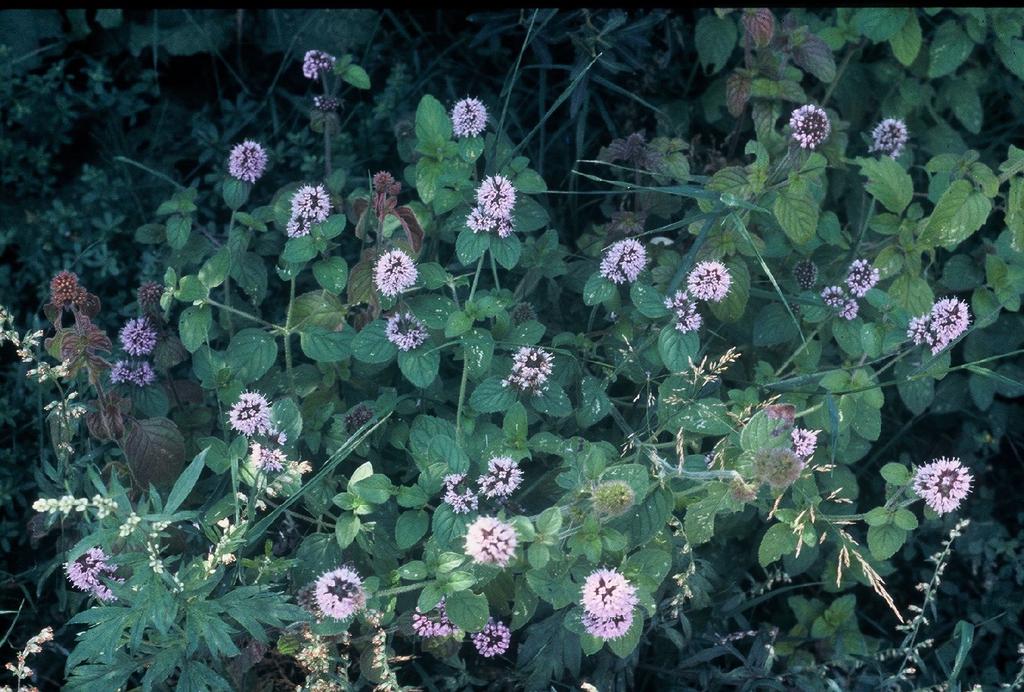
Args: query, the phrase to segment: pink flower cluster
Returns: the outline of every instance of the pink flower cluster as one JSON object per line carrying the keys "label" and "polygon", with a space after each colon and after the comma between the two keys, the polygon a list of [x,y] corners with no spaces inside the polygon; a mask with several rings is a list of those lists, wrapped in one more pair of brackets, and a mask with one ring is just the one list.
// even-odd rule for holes
{"label": "pink flower cluster", "polygon": [[624,635],[630,627],[634,617],[633,612],[638,600],[635,587],[620,573],[614,569],[598,569],[588,576],[582,588],[581,602],[584,609],[582,622],[589,635],[603,639],[615,639]]}
{"label": "pink flower cluster", "polygon": [[101,601],[113,601],[117,599],[110,589],[100,581],[100,577],[106,577],[119,582],[124,582],[123,578],[114,577],[117,567],[108,563],[109,557],[100,547],[92,547],[81,556],[75,560],[65,563],[64,567],[68,578],[74,587],[82,591],[90,593]]}
{"label": "pink flower cluster", "polygon": [[321,575],[315,582],[315,597],[317,604],[325,615],[341,620],[351,616],[365,605],[366,596],[361,579],[355,571],[347,567],[341,567]]}
{"label": "pink flower cluster", "polygon": [[847,320],[852,320],[856,318],[859,312],[859,304],[855,298],[862,298],[878,283],[880,276],[879,271],[871,265],[870,261],[863,259],[857,259],[852,262],[848,268],[844,286],[835,285],[827,287],[820,293],[824,303],[838,315]]}
{"label": "pink flower cluster", "polygon": [[417,607],[411,617],[413,630],[419,636],[425,638],[433,638],[450,636],[458,630],[448,617],[446,610],[445,601],[442,597],[436,608],[438,614],[436,618],[429,617]]}
{"label": "pink flower cluster", "polygon": [[234,146],[229,154],[228,165],[229,175],[243,182],[254,183],[262,176],[265,171],[268,159],[266,151],[262,145],[253,140],[246,140]]}
{"label": "pink flower cluster", "polygon": [[280,449],[276,449],[253,442],[251,446],[250,451],[250,458],[254,466],[265,473],[278,472],[282,471],[287,460],[286,455]]}
{"label": "pink flower cluster", "polygon": [[328,192],[323,185],[304,185],[295,192],[291,200],[291,217],[285,230],[289,238],[294,238],[308,235],[313,224],[321,223],[327,219],[331,210],[331,204]]}
{"label": "pink flower cluster", "polygon": [[858,298],[863,298],[871,288],[872,288],[878,283],[880,276],[879,271],[871,265],[871,263],[863,259],[859,259],[852,262],[849,268],[845,282],[851,293]]}
{"label": "pink flower cluster", "polygon": [[909,138],[908,128],[903,120],[892,118],[886,118],[877,125],[872,132],[872,145],[869,151],[881,153],[895,159],[899,157]]}
{"label": "pink flower cluster", "polygon": [[408,312],[394,314],[388,320],[385,329],[386,338],[401,351],[409,351],[419,347],[428,340],[428,333],[425,324]]}
{"label": "pink flower cluster", "polygon": [[516,461],[509,456],[498,456],[489,460],[487,473],[478,479],[481,491],[487,498],[508,498],[520,486],[523,480],[523,473]]}
{"label": "pink flower cluster", "polygon": [[915,491],[933,511],[940,515],[956,510],[970,491],[973,479],[970,473],[956,457],[950,458],[940,457],[918,469],[914,477],[913,486]]}
{"label": "pink flower cluster", "polygon": [[511,631],[504,623],[497,621],[492,617],[482,631],[471,635],[474,645],[479,654],[488,658],[503,654],[509,649],[511,638]]}
{"label": "pink flower cluster", "polygon": [[805,460],[813,456],[817,443],[817,437],[820,431],[800,428],[793,428],[791,432],[791,437],[794,453],[800,458]]}
{"label": "pink flower cluster", "polygon": [[302,68],[303,74],[306,78],[315,80],[320,78],[320,76],[333,68],[336,61],[335,57],[321,50],[310,50],[305,53]]}
{"label": "pink flower cluster", "polygon": [[276,434],[270,419],[271,410],[269,401],[259,392],[245,391],[239,397],[238,401],[229,409],[228,417],[231,428],[247,437],[251,437],[255,435],[272,435]]}
{"label": "pink flower cluster", "polygon": [[605,253],[600,264],[600,275],[616,284],[634,282],[646,266],[648,259],[646,250],[641,243],[633,239],[625,239],[612,244]]}
{"label": "pink flower cluster", "polygon": [[524,346],[519,349],[513,358],[513,363],[510,375],[502,382],[503,386],[512,386],[522,392],[535,395],[546,390],[548,381],[553,369],[553,356],[545,350],[536,347]]}
{"label": "pink flower cluster", "polygon": [[478,497],[466,481],[466,474],[457,473],[446,475],[443,480],[444,488],[443,501],[451,507],[453,512],[457,514],[467,514],[478,509]]}
{"label": "pink flower cluster", "polygon": [[111,382],[115,384],[129,383],[137,387],[143,387],[152,384],[156,379],[156,373],[148,361],[141,361],[135,362],[123,360],[118,360],[112,367],[110,373]]}
{"label": "pink flower cluster", "polygon": [[849,296],[844,288],[840,286],[828,286],[821,292],[821,296],[826,306],[830,308],[837,314],[847,320],[852,320],[856,318],[859,311],[859,305],[855,299]]}
{"label": "pink flower cluster", "polygon": [[515,231],[512,215],[516,201],[516,190],[509,178],[499,175],[485,177],[477,189],[476,194],[477,205],[466,218],[466,225],[476,233],[497,233],[499,237],[506,238]]}
{"label": "pink flower cluster", "polygon": [[487,109],[481,101],[475,98],[464,98],[455,103],[451,112],[451,117],[454,135],[459,138],[474,137],[479,136],[485,130],[488,116]]}
{"label": "pink flower cluster", "polygon": [[374,283],[381,294],[387,297],[394,297],[406,291],[414,285],[418,276],[418,270],[413,259],[401,250],[394,249],[381,255],[374,267]]}
{"label": "pink flower cluster", "polygon": [[727,267],[719,261],[712,260],[699,262],[691,271],[687,278],[687,289],[678,291],[665,299],[664,304],[674,315],[676,321],[675,328],[680,332],[685,333],[699,329],[702,324],[702,318],[697,308],[697,300],[718,302],[725,298],[732,284],[732,277]]}
{"label": "pink flower cluster", "polygon": [[956,298],[944,298],[934,303],[929,313],[910,319],[907,334],[915,345],[925,344],[929,346],[933,355],[937,354],[958,338],[967,330],[971,318],[969,309],[966,303]]}
{"label": "pink flower cluster", "polygon": [[677,291],[673,296],[665,298],[665,306],[674,314],[676,322],[675,328],[682,333],[699,330],[703,320],[697,309],[697,303],[686,290]]}
{"label": "pink flower cluster", "polygon": [[793,139],[801,148],[813,150],[827,139],[831,131],[831,124],[825,111],[820,107],[808,104],[795,109],[791,114],[789,123]]}
{"label": "pink flower cluster", "polygon": [[129,355],[138,357],[151,354],[157,343],[157,331],[148,318],[144,316],[127,321],[120,331],[119,338],[123,348]]}
{"label": "pink flower cluster", "polygon": [[465,539],[465,551],[475,562],[483,564],[491,564],[503,567],[507,566],[514,554],[518,543],[517,535],[514,527],[493,517],[479,517],[468,527]]}

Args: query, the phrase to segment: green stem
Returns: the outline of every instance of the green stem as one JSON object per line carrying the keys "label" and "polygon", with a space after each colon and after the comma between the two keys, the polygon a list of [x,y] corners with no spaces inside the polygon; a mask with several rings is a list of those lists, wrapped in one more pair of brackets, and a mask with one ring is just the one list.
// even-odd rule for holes
{"label": "green stem", "polygon": [[283,328],[253,315],[224,304],[210,298],[206,298],[203,302],[241,317],[251,320],[264,326],[280,332]]}
{"label": "green stem", "polygon": [[[456,430],[456,435],[458,440],[461,432],[462,413],[468,378],[468,371],[465,350],[463,348],[463,368],[460,385],[457,407]],[[481,255],[476,268],[469,296],[467,300],[467,304],[471,302],[476,290],[484,259],[484,255]]]}
{"label": "green stem", "polygon": [[[231,284],[230,273],[225,277],[224,286],[224,299],[227,306],[231,307]],[[235,222],[236,213],[233,209],[231,215],[227,234],[229,243]],[[233,334],[235,330],[232,318],[232,311],[226,311],[226,318],[228,329]]]}
{"label": "green stem", "polygon": [[295,392],[295,386],[293,370],[293,364],[290,341],[292,325],[293,310],[295,299],[296,280],[293,276],[290,281],[290,296],[286,316],[286,320],[283,337],[286,367],[291,391]]}
{"label": "green stem", "polygon": [[387,597],[409,592],[422,588],[430,582],[425,581],[384,590],[376,592],[373,596],[382,597]]}

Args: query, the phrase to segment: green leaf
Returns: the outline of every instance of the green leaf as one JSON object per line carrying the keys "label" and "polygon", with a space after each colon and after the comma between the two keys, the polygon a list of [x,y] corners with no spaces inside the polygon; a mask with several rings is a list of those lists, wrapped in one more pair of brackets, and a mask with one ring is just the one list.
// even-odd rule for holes
{"label": "green leaf", "polygon": [[922,34],[921,27],[915,12],[911,10],[899,32],[889,39],[890,45],[894,55],[901,64],[907,67],[913,63],[919,53],[922,43]]}
{"label": "green leaf", "polygon": [[481,413],[494,413],[507,410],[516,400],[515,394],[510,388],[503,385],[501,379],[497,377],[491,377],[478,384],[471,394],[469,402],[473,409]]}
{"label": "green leaf", "polygon": [[852,23],[860,33],[874,42],[882,42],[890,39],[898,33],[906,22],[907,9],[902,8],[865,8],[857,10]]}
{"label": "green leaf", "polygon": [[599,273],[595,271],[588,279],[584,287],[583,291],[584,305],[591,306],[601,303],[615,295],[617,286]]}
{"label": "green leaf", "polygon": [[904,465],[896,463],[886,463],[880,470],[881,476],[889,483],[896,486],[904,485],[910,482],[911,478],[911,473]]}
{"label": "green leaf", "polygon": [[795,324],[783,305],[773,301],[764,306],[755,318],[753,326],[753,342],[755,346],[773,346],[785,343],[798,337]]}
{"label": "green leaf", "polygon": [[930,43],[928,78],[935,79],[952,73],[965,61],[973,50],[974,44],[967,35],[959,26],[955,20],[946,20],[936,31]]}
{"label": "green leaf", "polygon": [[870,526],[867,533],[867,543],[873,558],[877,560],[886,560],[893,556],[903,545],[907,536],[906,531],[894,525],[890,525]]}
{"label": "green leaf", "polygon": [[480,377],[488,371],[493,357],[495,341],[489,331],[479,328],[468,330],[461,338],[463,348],[464,362],[469,376],[475,379]]}
{"label": "green leaf", "polygon": [[474,321],[465,311],[458,310],[449,314],[444,329],[445,337],[450,338],[458,337],[472,328]]}
{"label": "green leaf", "polygon": [[538,412],[557,417],[564,417],[570,415],[573,411],[571,403],[564,389],[558,384],[553,382],[548,385],[547,389],[531,398],[530,401],[534,408]]}
{"label": "green leaf", "polygon": [[444,143],[450,140],[452,136],[452,124],[444,107],[433,95],[427,94],[421,98],[416,111],[415,120],[415,132],[418,143],[418,148],[422,153],[430,155],[443,147]]}
{"label": "green leaf", "polygon": [[313,266],[313,273],[318,283],[326,290],[334,294],[339,294],[345,289],[348,278],[348,265],[342,257],[330,257],[316,262]]}
{"label": "green leaf", "polygon": [[378,364],[388,363],[394,358],[398,351],[397,347],[388,340],[385,331],[386,326],[384,321],[378,319],[365,326],[353,339],[351,347],[353,356],[358,360],[365,363]]}
{"label": "green leaf", "polygon": [[421,388],[425,388],[431,384],[437,376],[440,363],[440,349],[414,349],[409,351],[398,351],[398,365],[404,376],[414,385]]}
{"label": "green leaf", "polygon": [[738,33],[735,23],[730,17],[719,17],[713,14],[705,14],[697,23],[695,31],[694,44],[697,50],[699,60],[705,71],[710,65],[712,73],[719,72],[725,65],[737,43]]}
{"label": "green leaf", "polygon": [[906,531],[910,531],[914,530],[918,527],[919,523],[913,512],[905,508],[898,508],[894,515],[893,522],[895,526]]}
{"label": "green leaf", "polygon": [[776,523],[769,527],[761,541],[758,551],[758,559],[761,566],[765,567],[783,556],[795,552],[798,538],[788,525],[781,523]]}
{"label": "green leaf", "polygon": [[941,245],[947,249],[951,249],[977,231],[985,222],[991,210],[991,201],[981,193],[975,192],[971,183],[965,180],[959,180],[952,182],[939,199],[920,236],[920,241],[929,246]]}
{"label": "green leaf", "polygon": [[633,283],[630,289],[630,297],[633,303],[641,314],[646,317],[652,319],[659,319],[668,315],[669,311],[664,304],[665,297],[660,294],[653,286],[638,281]]}
{"label": "green leaf", "polygon": [[643,628],[643,618],[635,615],[628,630],[620,637],[607,641],[610,650],[618,657],[624,659],[630,656],[639,644]]}
{"label": "green leaf", "polygon": [[700,349],[699,338],[694,330],[683,334],[671,324],[662,328],[658,340],[658,351],[663,363],[670,372],[687,372],[691,366],[691,360],[695,359]]}
{"label": "green leaf", "polygon": [[233,211],[236,211],[244,205],[248,200],[251,189],[251,185],[248,183],[229,176],[224,180],[222,188],[222,195],[226,205]]}
{"label": "green leaf", "polygon": [[205,449],[194,457],[193,461],[189,464],[176,481],[169,494],[163,512],[168,515],[175,513],[191,492],[198,480],[204,466],[207,450]]}
{"label": "green leaf", "polygon": [[901,214],[911,201],[913,194],[913,185],[911,177],[895,160],[887,156],[880,159],[859,158],[854,161],[861,167],[862,173],[869,179],[865,188],[875,199],[887,209],[895,214]]}
{"label": "green leaf", "polygon": [[169,218],[166,224],[166,233],[168,242],[172,249],[179,250],[183,248],[187,243],[189,238],[192,225],[192,218],[176,214]]}
{"label": "green leaf", "polygon": [[598,422],[610,413],[612,404],[605,390],[605,386],[600,379],[588,375],[582,379],[580,387],[581,394],[579,407],[575,410],[578,424],[584,428],[588,427]]}
{"label": "green leaf", "polygon": [[212,321],[211,308],[207,305],[200,306],[190,306],[184,309],[179,317],[179,336],[182,343],[189,352],[193,353],[207,340]]}
{"label": "green leaf", "polygon": [[301,263],[309,260],[316,256],[317,252],[313,240],[312,236],[302,236],[304,237],[290,238],[286,241],[284,249],[281,255],[281,259],[286,262],[293,263]]}
{"label": "green leaf", "polygon": [[489,609],[487,598],[483,595],[474,593],[468,590],[463,590],[450,594],[446,600],[446,608],[449,619],[458,627],[469,632],[474,632],[482,630],[488,621]]}
{"label": "green leaf", "polygon": [[750,275],[745,262],[738,258],[733,258],[727,264],[732,279],[732,283],[726,296],[720,301],[709,304],[711,312],[716,318],[724,322],[735,322],[742,318],[745,312],[749,298],[750,282]]}
{"label": "green leaf", "polygon": [[275,339],[262,330],[254,328],[247,328],[238,332],[232,337],[225,355],[228,364],[243,383],[252,383],[264,375],[273,365],[277,358],[278,348]]}
{"label": "green leaf", "polygon": [[312,327],[307,330],[300,331],[300,345],[304,354],[314,361],[328,363],[337,363],[351,356],[351,346],[354,338],[351,330],[340,332],[327,330],[321,327]]}
{"label": "green leaf", "polygon": [[427,532],[429,525],[429,515],[424,510],[404,511],[397,520],[395,529],[396,543],[399,549],[406,550],[416,544]]}
{"label": "green leaf", "polygon": [[456,238],[456,253],[460,261],[465,265],[469,265],[476,261],[486,252],[490,245],[490,240],[488,235],[484,233],[477,233],[468,228],[462,230]]}
{"label": "green leaf", "polygon": [[361,526],[361,520],[355,514],[349,513],[343,513],[338,519],[335,526],[335,537],[339,547],[343,549],[348,547],[353,541],[358,534]]}
{"label": "green leaf", "polygon": [[350,64],[346,66],[341,74],[341,78],[346,82],[359,89],[365,90],[370,89],[371,85],[370,79],[364,68],[354,64]]}
{"label": "green leaf", "polygon": [[519,261],[522,251],[522,244],[517,235],[511,235],[505,238],[500,238],[496,236],[490,237],[490,250],[496,262],[505,269],[511,269],[515,267]]}
{"label": "green leaf", "polygon": [[800,177],[791,181],[788,186],[779,192],[773,205],[773,212],[781,227],[791,241],[797,245],[802,245],[811,241],[815,236],[818,222],[819,210],[818,204],[811,195],[808,184]]}

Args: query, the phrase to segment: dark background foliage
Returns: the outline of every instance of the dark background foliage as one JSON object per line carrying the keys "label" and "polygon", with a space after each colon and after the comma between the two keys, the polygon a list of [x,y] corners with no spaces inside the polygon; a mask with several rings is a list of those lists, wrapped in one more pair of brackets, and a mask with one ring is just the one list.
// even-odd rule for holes
{"label": "dark background foliage", "polygon": [[[709,11],[502,11],[467,15],[455,12],[343,10],[205,11],[16,10],[0,12],[0,294],[21,328],[42,328],[48,281],[60,269],[73,269],[105,303],[102,326],[112,333],[126,314],[140,280],[163,280],[158,250],[134,242],[134,233],[176,184],[211,183],[220,178],[229,146],[247,135],[271,144],[271,177],[282,182],[318,170],[318,136],[309,127],[308,85],[297,65],[310,47],[353,54],[373,79],[373,90],[348,92],[341,113],[340,161],[351,171],[402,170],[397,142],[408,136],[420,95],[430,92],[447,104],[469,93],[495,104],[534,16],[533,32],[506,116],[511,140],[529,138],[524,150],[553,191],[585,192],[597,186],[572,173],[580,159],[596,159],[602,147],[637,130],[686,140],[692,172],[700,175],[745,162],[742,145],[754,135],[749,112],[735,119],[725,111],[725,66],[741,62],[739,48],[709,70],[698,55],[694,27]],[[978,488],[965,512],[973,521],[946,571],[929,635],[948,643],[958,619],[975,624],[974,642],[960,679],[993,683],[1011,679],[1017,668],[1024,573],[1020,494],[1022,471],[1019,387],[998,392],[993,409],[947,406],[918,417],[887,409],[880,447],[911,451],[916,459],[968,451],[987,459],[987,486]],[[973,149],[995,168],[1012,142],[1021,145],[1022,81],[1004,70],[991,45],[980,44],[955,82],[920,80],[900,91],[890,47],[855,36],[835,55],[841,71],[827,93],[846,120],[863,125],[875,120],[882,101],[918,99],[907,120],[927,155]],[[61,571],[44,572],[54,537],[35,534],[31,508],[52,456],[45,428],[45,395],[29,384],[9,345],[3,352],[3,392],[0,397],[0,609],[11,626],[8,642],[19,644],[47,624],[64,621],[65,598]],[[932,574],[927,561],[945,531],[919,531],[895,561],[887,583],[898,602],[920,602],[914,586]],[[553,226],[571,252],[592,223],[603,221],[601,197],[580,194],[552,203]],[[731,574],[730,554],[744,538],[724,531],[708,595],[764,586],[765,574]],[[688,684],[696,686],[748,664],[742,642],[682,668]],[[743,614],[752,625],[771,623],[788,630],[795,620],[783,596],[759,601]],[[672,679],[672,649],[642,651],[636,687]],[[865,594],[857,602],[862,631],[869,636],[896,642],[882,605]],[[801,16],[813,31],[836,30],[836,12],[825,10]],[[45,678],[58,685],[62,664],[53,652],[35,664]],[[926,45],[944,19],[922,15]],[[569,99],[545,119],[556,98],[582,73]],[[57,640],[69,645],[73,633],[65,630]],[[952,94],[967,89],[967,106]],[[849,132],[852,143],[865,134]]]}

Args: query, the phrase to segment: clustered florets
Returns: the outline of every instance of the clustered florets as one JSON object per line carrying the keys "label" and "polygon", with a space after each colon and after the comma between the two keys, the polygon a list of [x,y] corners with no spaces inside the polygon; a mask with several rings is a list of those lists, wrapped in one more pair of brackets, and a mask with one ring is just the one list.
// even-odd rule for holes
{"label": "clustered florets", "polygon": [[139,317],[128,321],[120,331],[119,338],[124,349],[128,354],[137,357],[149,355],[155,347],[157,342],[157,332],[155,328],[147,317]]}
{"label": "clustered florets", "polygon": [[486,108],[482,102],[475,98],[464,98],[455,103],[451,112],[451,117],[454,135],[459,138],[473,137],[478,136],[485,130],[488,116]]}
{"label": "clustered florets", "polygon": [[698,299],[717,303],[726,297],[732,282],[731,276],[725,265],[717,261],[701,261],[689,273],[687,281],[688,292]]}
{"label": "clustered florets", "polygon": [[466,474],[457,473],[446,475],[443,480],[444,490],[443,501],[450,506],[454,514],[465,514],[477,510],[479,501],[477,496],[466,481]]}
{"label": "clustered florets", "polygon": [[880,276],[878,269],[874,268],[869,261],[863,259],[859,259],[852,262],[849,268],[845,282],[851,293],[858,298],[864,297],[870,289],[878,283]]}
{"label": "clustered florets", "polygon": [[141,361],[135,362],[123,360],[116,361],[110,371],[110,378],[112,383],[117,384],[128,383],[140,388],[154,383],[156,379],[156,374],[152,366],[146,361]]}
{"label": "clustered florets", "polygon": [[476,233],[496,233],[501,238],[506,238],[515,231],[512,215],[516,201],[516,190],[509,178],[499,175],[485,177],[476,191],[477,206],[471,210],[466,220],[467,226]]}
{"label": "clustered florets", "polygon": [[465,551],[475,562],[483,564],[491,564],[503,567],[507,566],[513,555],[518,544],[518,538],[514,527],[501,521],[494,517],[479,517],[468,527],[465,539]]}
{"label": "clustered florets", "polygon": [[312,226],[316,223],[321,223],[328,218],[331,208],[331,204],[328,192],[323,185],[303,185],[293,195],[291,201],[291,216],[286,228],[287,237],[294,238],[309,235]]}
{"label": "clustered florets", "polygon": [[86,290],[79,284],[77,275],[67,270],[63,270],[52,278],[50,283],[51,303],[59,308],[81,303],[85,300]]}
{"label": "clustered florets", "polygon": [[429,617],[417,607],[411,617],[413,630],[419,636],[425,638],[433,638],[450,636],[458,630],[447,616],[445,601],[443,597],[436,607],[437,613],[436,618]]}
{"label": "clustered florets", "polygon": [[492,617],[481,631],[472,635],[474,645],[479,654],[488,658],[503,654],[509,649],[511,638],[511,631],[504,623],[497,621]]}
{"label": "clustered florets", "polygon": [[805,259],[796,263],[793,268],[793,274],[799,286],[805,290],[809,290],[813,288],[817,280],[818,269],[816,264],[809,259]]}
{"label": "clustered florets", "polygon": [[956,510],[970,491],[973,479],[970,473],[956,457],[951,458],[941,457],[918,469],[914,477],[913,486],[915,491],[933,511],[940,515]]}
{"label": "clustered florets", "polygon": [[847,320],[852,320],[856,318],[859,311],[859,305],[855,299],[849,296],[844,288],[840,286],[828,286],[821,292],[821,296],[826,306],[830,308],[837,314]]}
{"label": "clustered florets", "polygon": [[303,74],[306,78],[315,80],[320,78],[320,76],[333,68],[336,61],[335,57],[321,50],[310,50],[305,53],[302,68]]}
{"label": "clustered florets", "polygon": [[547,389],[547,384],[553,369],[553,358],[551,354],[541,348],[526,346],[519,349],[513,358],[513,363],[510,375],[502,382],[503,386],[512,386],[522,392],[533,395],[543,392]]}
{"label": "clustered florets", "polygon": [[799,477],[805,466],[805,461],[795,451],[784,448],[759,449],[754,455],[752,465],[755,478],[762,483],[766,483],[775,490],[782,490],[794,483]]}
{"label": "clustered florets", "polygon": [[489,460],[487,473],[478,479],[481,493],[489,498],[508,498],[521,485],[523,478],[523,473],[516,461],[509,456],[498,456]]}
{"label": "clustered florets", "polygon": [[634,282],[646,266],[648,259],[646,250],[641,243],[633,239],[625,239],[612,244],[605,253],[600,264],[600,275],[616,284]]}
{"label": "clustered florets", "polygon": [[123,582],[122,578],[115,577],[116,566],[107,563],[110,558],[100,547],[92,547],[75,560],[65,563],[64,567],[68,578],[75,588],[90,593],[101,601],[113,601],[117,599],[112,592],[99,578],[103,577],[109,578],[114,581]]}
{"label": "clustered florets", "polygon": [[665,306],[675,315],[675,328],[682,333],[699,330],[703,319],[697,309],[696,303],[686,290],[679,290],[674,295],[665,299]]}
{"label": "clustered florets", "polygon": [[872,144],[870,151],[887,155],[894,159],[899,157],[908,141],[909,135],[907,126],[903,120],[892,118],[885,118],[872,130]]}
{"label": "clustered florets", "polygon": [[314,592],[317,604],[325,615],[341,620],[351,616],[365,605],[366,596],[361,579],[355,571],[347,567],[341,567],[322,575],[316,580]]}
{"label": "clustered florets", "polygon": [[604,639],[617,639],[626,633],[632,624],[634,607],[639,603],[635,588],[618,570],[601,568],[596,570],[588,576],[582,588],[581,601],[584,611],[582,622],[588,633],[592,636]]}
{"label": "clustered florets", "polygon": [[340,103],[338,99],[332,96],[322,95],[318,95],[313,98],[314,110],[321,112],[328,113],[336,111],[340,108]]}
{"label": "clustered florets", "polygon": [[808,104],[795,109],[792,113],[789,123],[794,141],[803,149],[814,149],[827,139],[831,131],[831,124],[825,111],[820,107]]}
{"label": "clustered florets", "polygon": [[269,402],[260,392],[244,391],[236,402],[229,410],[228,417],[231,428],[245,436],[250,437],[257,435],[271,435],[276,434],[270,419],[271,411]]}
{"label": "clustered florets", "polygon": [[250,458],[254,466],[265,473],[278,472],[283,470],[287,461],[287,456],[280,450],[253,442],[251,446],[250,453]]}
{"label": "clustered florets", "polygon": [[233,147],[229,155],[228,166],[230,175],[238,180],[249,183],[255,183],[265,172],[268,158],[265,148],[255,140],[246,140]]}
{"label": "clustered florets", "polygon": [[389,341],[402,351],[409,351],[419,347],[428,340],[428,333],[425,324],[408,312],[393,314],[388,320],[385,329],[385,334]]}
{"label": "clustered florets", "polygon": [[915,345],[925,344],[929,346],[933,355],[937,354],[958,338],[967,330],[971,318],[969,309],[966,303],[956,298],[945,298],[935,302],[928,313],[911,319],[908,326],[907,335]]}
{"label": "clustered florets", "polygon": [[374,284],[383,296],[390,297],[397,296],[412,287],[415,283],[418,276],[418,270],[413,260],[401,250],[394,249],[383,254],[377,261],[374,267]]}
{"label": "clustered florets", "polygon": [[805,460],[813,456],[815,450],[817,445],[817,437],[820,431],[800,428],[794,428],[791,432],[791,437],[794,453],[800,458]]}

